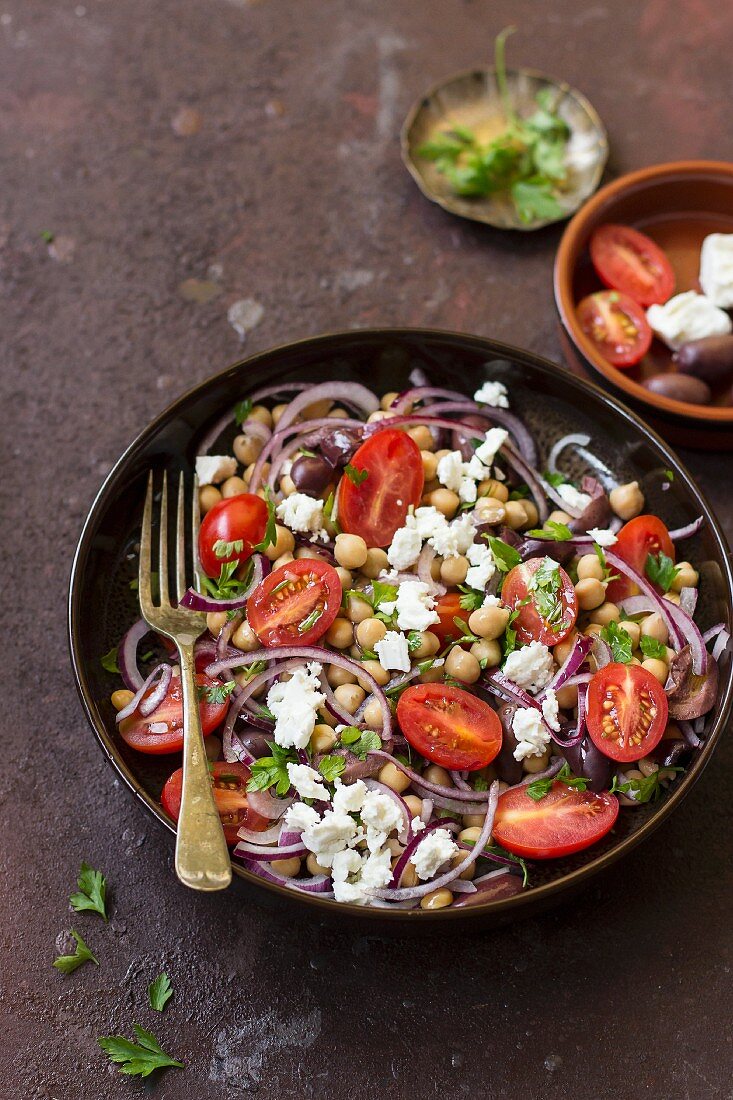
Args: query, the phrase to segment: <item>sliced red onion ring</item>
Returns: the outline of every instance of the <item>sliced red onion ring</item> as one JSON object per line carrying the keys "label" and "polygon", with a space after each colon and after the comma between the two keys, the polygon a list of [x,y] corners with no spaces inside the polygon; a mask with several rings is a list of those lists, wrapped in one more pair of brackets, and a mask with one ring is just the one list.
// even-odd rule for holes
{"label": "sliced red onion ring", "polygon": [[553,759],[545,770],[541,772],[532,774],[527,774],[519,783],[509,786],[504,793],[508,791],[525,787],[538,780],[553,778],[562,768],[565,762],[563,758],[559,757]]}
{"label": "sliced red onion ring", "polygon": [[555,692],[565,685],[576,674],[586,659],[591,649],[591,641],[590,637],[578,634],[571,652],[552,679],[538,694],[536,698],[541,704],[550,689]]}
{"label": "sliced red onion ring", "polygon": [[[259,688],[282,674],[294,670],[301,662],[284,660],[270,665],[260,673],[250,679],[245,686],[238,691],[229,709],[222,732],[222,745],[225,755],[235,751],[233,741],[233,731],[237,718],[243,710],[247,702]],[[217,662],[208,668],[224,665],[231,667],[239,667],[239,657]],[[242,660],[241,664],[245,666],[248,662]],[[250,762],[242,759],[243,763]],[[241,759],[237,755],[234,759]]]}
{"label": "sliced red onion ring", "polygon": [[679,605],[685,613],[692,617],[696,608],[698,596],[698,589],[691,587],[683,587],[679,594],[680,601]]}
{"label": "sliced red onion ring", "polygon": [[[247,766],[253,764],[256,759],[254,755],[241,739],[228,724],[222,734],[222,753],[226,762],[230,763],[239,762]],[[239,712],[238,710],[235,714],[235,719]]]}
{"label": "sliced red onion ring", "polygon": [[712,656],[713,660],[718,661],[722,656],[729,644],[731,639],[731,634],[727,629],[723,629],[719,633],[712,651]]}
{"label": "sliced red onion ring", "polygon": [[216,646],[216,659],[220,660],[229,655],[229,643],[233,634],[243,620],[244,616],[244,611],[240,608],[232,618],[227,620],[218,635]]}
{"label": "sliced red onion ring", "polygon": [[722,631],[726,630],[725,622],[719,622],[703,633],[703,641],[707,644],[719,635]]}
{"label": "sliced red onion ring", "polygon": [[121,675],[127,689],[137,693],[143,685],[144,679],[138,668],[137,659],[137,649],[140,642],[150,631],[151,627],[141,618],[130,627],[123,637],[118,648],[118,662]]}
{"label": "sliced red onion ring", "polygon": [[377,791],[388,797],[396,804],[402,815],[403,823],[398,833],[398,838],[401,844],[406,844],[411,830],[411,818],[409,809],[403,798],[397,792],[393,790],[385,784],[371,778],[366,778],[363,781],[369,790]]}
{"label": "sliced red onion ring", "polygon": [[532,696],[499,670],[496,670],[483,680],[484,685],[490,690],[498,689],[498,693],[502,694],[512,702],[516,703],[523,708],[535,708],[540,712],[545,732],[554,740],[561,744],[562,742],[546,720],[543,713],[540,699]]}
{"label": "sliced red onion ring", "polygon": [[[297,393],[308,388],[310,383],[285,383],[278,386],[269,386],[260,389],[248,396],[253,405],[267,398],[290,393]],[[222,433],[235,419],[234,407],[219,418],[201,441],[199,445],[199,454],[206,454]],[[242,431],[247,433],[256,423],[269,437],[270,431],[266,426],[255,420],[243,422]],[[260,434],[257,429],[255,434]]]}
{"label": "sliced red onion ring", "polygon": [[429,823],[433,813],[434,807],[432,799],[428,798],[423,798],[419,817],[425,824]]}
{"label": "sliced red onion ring", "polygon": [[[480,815],[484,813],[486,802],[468,802],[460,801],[456,798],[447,797],[428,790],[418,781],[412,780],[412,785],[416,794],[424,800],[428,800],[436,806],[456,814],[467,815]],[[454,790],[454,794],[460,796],[463,792]],[[476,792],[477,796],[485,792]]]}
{"label": "sliced red onion ring", "polygon": [[560,453],[569,446],[574,446],[578,454],[599,474],[605,489],[608,490],[615,487],[618,483],[617,479],[611,470],[592,452],[586,449],[587,444],[591,442],[590,436],[582,433],[571,433],[560,438],[553,446],[548,457],[547,468],[551,473],[558,473],[557,464],[557,459]]}
{"label": "sliced red onion ring", "polygon": [[229,599],[217,599],[200,593],[192,588],[188,589],[181,601],[181,606],[188,609],[206,612],[214,612],[240,609],[245,606],[248,598],[261,581],[270,572],[270,561],[262,554],[254,554],[251,559],[253,564],[251,580],[245,591],[236,597]]}
{"label": "sliced red onion ring", "polygon": [[694,730],[693,725],[690,721],[684,720],[679,720],[677,724],[687,744],[692,748],[699,748],[702,742]]}
{"label": "sliced red onion ring", "polygon": [[294,801],[294,797],[288,797],[284,799],[278,799],[271,795],[269,791],[262,790],[247,792],[247,802],[253,811],[270,820],[279,820]]}
{"label": "sliced red onion ring", "polygon": [[[609,548],[605,552],[606,562],[616,571],[632,580],[646,597],[653,602],[653,609],[659,613],[668,629],[672,647],[678,650],[685,644],[685,639],[672,615],[672,610],[677,610],[674,605],[660,597],[645,577]],[[689,616],[685,617],[691,622]],[[695,626],[695,631],[699,632]]]}
{"label": "sliced red onion ring", "polygon": [[260,454],[256,462],[249,481],[249,492],[255,492],[260,488],[263,468],[267,461],[275,462],[281,454],[287,440],[292,436],[297,436],[299,445],[304,445],[304,440],[316,430],[326,428],[333,430],[337,428],[351,429],[361,432],[365,432],[369,429],[378,427],[379,421],[372,425],[366,425],[363,421],[345,418],[332,418],[319,418],[277,429]]}
{"label": "sliced red onion ring", "polygon": [[673,542],[684,540],[693,536],[700,530],[704,523],[704,518],[701,514],[697,519],[686,525],[680,528],[675,529],[669,532],[669,536]]}
{"label": "sliced red onion ring", "polygon": [[272,883],[301,892],[318,894],[323,897],[333,897],[333,893],[330,876],[321,875],[303,879],[294,879],[275,872],[268,864],[245,858],[243,862],[245,869]]}
{"label": "sliced red onion ring", "polygon": [[[347,726],[361,726],[363,729],[363,722],[361,725],[355,715],[346,710],[338,701],[331,686],[328,682],[325,672],[320,675],[320,682],[321,690],[326,697],[326,701],[325,705],[332,715],[341,723]],[[363,704],[366,705],[366,698]]]}
{"label": "sliced red onion ring", "polygon": [[456,788],[463,791],[472,791],[472,789],[460,771],[452,770],[449,773]]}
{"label": "sliced red onion ring", "polygon": [[458,899],[454,904],[453,908],[461,908],[483,904],[487,901],[502,900],[523,892],[522,880],[516,872],[508,867],[502,867],[472,881],[477,893]]}
{"label": "sliced red onion ring", "polygon": [[429,416],[444,416],[451,413],[460,413],[484,418],[492,425],[503,427],[509,432],[523,457],[533,467],[537,461],[537,450],[535,442],[530,432],[519,418],[505,409],[480,405],[465,400],[431,404],[427,411]]}
{"label": "sliced red onion ring", "polygon": [[[155,667],[127,705],[116,714],[117,725],[134,712],[139,705],[142,716],[149,717],[161,703],[169,687],[172,676],[172,667],[168,664],[161,663]],[[160,681],[145,703],[141,703],[145,693],[158,677],[161,677]],[[150,703],[154,699],[154,705]],[[142,706],[146,707],[144,712]]]}
{"label": "sliced red onion ring", "polygon": [[[416,403],[421,402],[425,404],[428,399],[439,398],[443,400],[465,402],[466,400],[465,394],[444,388],[427,385],[418,385],[401,393],[392,402],[389,410],[402,414],[409,412]],[[432,400],[427,403],[432,404]]]}
{"label": "sliced red onion ring", "polygon": [[410,778],[413,783],[418,784],[425,790],[432,794],[450,797],[457,801],[479,804],[487,802],[489,798],[489,792],[472,791],[469,793],[458,790],[454,788],[434,783],[425,779],[419,774],[385,751],[380,749],[369,750],[368,754],[377,756],[392,764]]}
{"label": "sliced red onion ring", "polygon": [[[417,575],[422,582],[427,584],[431,595],[438,596],[443,596],[446,592],[446,587],[432,579],[431,565],[436,555],[435,549],[426,542],[421,551],[417,561]],[[414,575],[407,575],[410,579],[414,580]]]}
{"label": "sliced red onion ring", "polygon": [[243,827],[239,829],[237,835],[240,840],[257,844],[261,846],[263,845],[284,843],[282,836],[283,831],[280,824],[276,824],[263,831],[255,831]]}
{"label": "sliced red onion ring", "polygon": [[331,400],[355,409],[366,415],[379,410],[380,402],[374,393],[359,383],[351,382],[325,382],[311,387],[297,396],[289,403],[277,425],[279,432],[293,424],[304,409],[320,400]]}
{"label": "sliced red onion ring", "polygon": [[613,653],[611,648],[607,642],[598,635],[595,634],[590,637],[592,653],[595,660],[597,669],[600,669],[613,662]]}
{"label": "sliced red onion ring", "polygon": [[300,858],[307,857],[308,849],[301,843],[285,846],[264,846],[241,840],[234,849],[233,854],[242,858],[256,861],[271,862],[275,860],[288,859],[296,856]]}
{"label": "sliced red onion ring", "polygon": [[254,405],[268,399],[293,393],[298,394],[312,387],[310,382],[283,382],[285,383],[273,384],[259,388],[248,396]]}

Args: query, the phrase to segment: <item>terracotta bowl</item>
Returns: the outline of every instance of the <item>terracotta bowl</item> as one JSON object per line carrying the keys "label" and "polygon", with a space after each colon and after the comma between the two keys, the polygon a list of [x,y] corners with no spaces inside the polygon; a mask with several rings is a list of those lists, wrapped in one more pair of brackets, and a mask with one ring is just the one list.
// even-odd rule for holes
{"label": "terracotta bowl", "polygon": [[554,288],[564,347],[572,367],[579,373],[589,373],[643,414],[666,439],[688,446],[712,450],[733,448],[733,406],[722,405],[723,396],[718,394],[710,406],[695,405],[650,392],[641,385],[647,376],[674,368],[670,350],[655,338],[648,354],[637,367],[623,372],[605,362],[579,327],[575,314],[576,304],[589,293],[602,288],[590,262],[588,241],[595,228],[609,222],[631,225],[653,238],[667,254],[676,275],[676,292],[700,289],[698,281],[700,251],[703,239],[713,232],[733,233],[733,164],[724,162],[688,161],[653,166],[623,176],[598,191],[575,215],[563,234],[555,261]]}

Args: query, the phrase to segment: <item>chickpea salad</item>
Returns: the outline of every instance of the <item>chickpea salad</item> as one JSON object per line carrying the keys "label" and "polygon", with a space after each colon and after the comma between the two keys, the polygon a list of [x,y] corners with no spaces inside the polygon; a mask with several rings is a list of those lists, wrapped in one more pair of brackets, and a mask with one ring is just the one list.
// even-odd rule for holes
{"label": "chickpea salad", "polygon": [[[530,431],[511,410],[511,392],[501,381],[485,381],[471,398],[413,375],[410,390],[378,396],[358,382],[273,384],[238,403],[202,442],[196,465],[201,516],[198,544],[199,582],[182,604],[207,613],[208,630],[195,646],[200,709],[216,802],[233,859],[261,878],[298,891],[357,905],[427,910],[476,904],[531,889],[532,863],[566,857],[596,843],[613,829],[619,813],[662,798],[702,739],[705,716],[716,702],[719,662],[731,639],[722,622],[702,635],[694,620],[700,572],[678,549],[703,521],[670,532],[658,516],[648,513],[639,483],[619,484],[579,433],[559,438],[542,463]],[[119,671],[126,687],[112,692],[119,735],[134,751],[172,756],[183,748],[180,672],[142,620],[131,626],[104,666]],[[180,811],[182,771],[171,769],[160,803],[173,822]],[[594,472],[576,485],[561,469],[570,449]],[[231,455],[208,453],[235,420],[238,428]]]}

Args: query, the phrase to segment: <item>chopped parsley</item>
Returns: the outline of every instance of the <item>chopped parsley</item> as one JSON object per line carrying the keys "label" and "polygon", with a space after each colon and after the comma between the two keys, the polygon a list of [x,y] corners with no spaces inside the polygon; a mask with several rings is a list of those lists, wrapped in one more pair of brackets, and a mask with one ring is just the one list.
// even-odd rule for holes
{"label": "chopped parsley", "polygon": [[306,618],[299,623],[297,629],[299,634],[304,634],[312,628],[322,616],[323,612],[323,607],[316,606]]}
{"label": "chopped parsley", "polygon": [[599,544],[594,543],[594,550],[602,569],[603,573],[602,580],[607,582],[613,580],[618,579],[619,575],[613,573],[607,562],[604,550]]}
{"label": "chopped parsley", "polygon": [[321,760],[318,765],[319,772],[328,783],[333,783],[336,778],[342,774],[346,766],[346,762],[343,756],[335,755],[326,755]]}
{"label": "chopped parsley", "polygon": [[472,611],[481,607],[485,596],[483,592],[471,588],[465,585],[458,585],[461,593],[459,600],[460,607],[464,610]]}
{"label": "chopped parsley", "polygon": [[364,469],[359,469],[348,463],[344,468],[344,473],[355,486],[359,486],[368,478],[369,474],[368,470]]}
{"label": "chopped parsley", "polygon": [[528,591],[532,593],[532,599],[538,614],[555,633],[563,629],[563,605],[560,598],[561,582],[558,563],[552,559],[545,557],[532,575],[527,585]]}
{"label": "chopped parsley", "polygon": [[526,786],[526,793],[535,801],[539,801],[547,795],[556,780],[562,782],[567,786],[583,792],[587,789],[590,780],[584,777],[573,777],[568,765],[566,762],[555,776],[535,780]]}
{"label": "chopped parsley", "polygon": [[251,582],[251,561],[249,561],[245,579],[241,580],[235,576],[240,564],[238,559],[222,563],[219,577],[216,581],[206,576],[202,576],[201,580],[204,593],[209,595],[215,599],[236,599],[246,591]]}
{"label": "chopped parsley", "polygon": [[527,536],[544,540],[559,541],[566,541],[573,538],[573,533],[569,527],[565,524],[551,520],[547,520],[543,528],[530,530],[526,532]]}
{"label": "chopped parsley", "polygon": [[501,572],[506,573],[516,566],[520,564],[522,560],[517,550],[496,536],[484,535],[486,537],[497,567]]}
{"label": "chopped parsley", "polygon": [[109,652],[102,656],[101,662],[102,668],[111,673],[119,674],[120,672],[118,661],[118,646],[116,645],[111,648]]}
{"label": "chopped parsley", "polygon": [[212,548],[215,555],[218,559],[230,558],[233,555],[242,553],[244,550],[244,540],[240,539],[227,542],[227,541],[219,539],[214,543]]}
{"label": "chopped parsley", "polygon": [[106,903],[106,878],[102,873],[91,868],[86,862],[82,862],[77,883],[79,892],[72,894],[69,900],[72,907],[76,912],[87,911],[95,911],[107,922]]}
{"label": "chopped parsley", "polygon": [[333,513],[336,501],[333,491],[331,491],[324,505],[323,513],[325,521],[332,526],[336,534],[342,533],[340,527],[336,519],[333,518]]}
{"label": "chopped parsley", "polygon": [[197,695],[200,700],[212,705],[217,705],[225,703],[228,698],[237,686],[235,680],[231,680],[224,683],[216,683],[209,685],[203,684],[197,686]]}
{"label": "chopped parsley", "polygon": [[173,994],[172,986],[168,976],[165,972],[161,972],[148,987],[149,1002],[152,1009],[159,1012],[163,1012],[166,1004]]}
{"label": "chopped parsley", "polygon": [[251,413],[253,406],[251,398],[247,398],[235,404],[234,409],[234,417],[237,424],[241,426]]}
{"label": "chopped parsley", "polygon": [[669,591],[673,582],[679,571],[672,560],[661,550],[658,555],[648,554],[646,560],[645,571],[650,580],[665,592]]}
{"label": "chopped parsley", "polygon": [[340,744],[362,760],[366,758],[368,752],[382,747],[382,741],[380,736],[375,730],[361,730],[356,727],[348,727],[341,732],[340,739]]}
{"label": "chopped parsley", "polygon": [[[660,771],[656,770],[646,777],[639,779],[634,778],[624,783],[618,783],[618,777],[614,776],[612,785],[609,793],[619,792],[625,794],[636,802],[642,803],[651,802],[657,802],[662,796],[664,792],[660,777]],[[677,773],[685,770],[680,767],[663,768],[665,774],[671,772]]]}
{"label": "chopped parsley", "polygon": [[600,636],[610,647],[613,661],[626,664],[632,661],[632,641],[630,635],[614,621],[610,621],[600,632]]}
{"label": "chopped parsley", "polygon": [[551,486],[555,488],[568,483],[566,477],[561,473],[548,471],[546,470],[543,475],[543,479]]}
{"label": "chopped parsley", "polygon": [[276,520],[276,507],[271,495],[269,488],[265,486],[265,501],[268,511],[268,515],[265,532],[262,540],[253,546],[254,551],[265,552],[269,547],[274,545],[277,541]]}
{"label": "chopped parsley", "polygon": [[267,744],[271,751],[272,755],[267,757],[261,757],[253,762],[250,767],[251,774],[247,784],[247,791],[266,790],[274,786],[276,794],[280,797],[287,795],[291,785],[287,770],[287,763],[298,764],[297,752],[293,749],[286,749],[269,740]]}
{"label": "chopped parsley", "polygon": [[76,944],[75,953],[72,955],[62,955],[57,957],[53,963],[54,967],[64,974],[69,974],[85,963],[90,961],[99,966],[98,960],[87,946],[81,935],[71,928],[71,934],[74,939]]}
{"label": "chopped parsley", "polygon": [[409,653],[413,653],[416,649],[420,647],[422,640],[421,631],[412,630],[407,635],[407,645]]}
{"label": "chopped parsley", "polygon": [[514,608],[510,613],[504,633],[503,644],[503,657],[506,658],[516,649],[517,637],[517,632],[513,625],[517,618],[521,610],[521,606]]}
{"label": "chopped parsley", "polygon": [[345,599],[351,597],[362,600],[371,606],[376,611],[381,603],[386,602],[394,602],[397,597],[397,586],[376,580],[371,581],[372,592],[370,596],[366,591],[358,589],[348,589],[344,594]]}
{"label": "chopped parsley", "polygon": [[663,475],[668,482],[674,482],[674,473],[671,469],[667,469],[663,471]]}
{"label": "chopped parsley", "polygon": [[640,639],[640,648],[643,654],[647,658],[666,660],[666,646],[661,642],[656,639],[646,635],[642,635]]}
{"label": "chopped parsley", "polygon": [[164,1067],[174,1067],[183,1068],[183,1063],[172,1058],[165,1052],[152,1034],[137,1024],[132,1025],[138,1043],[132,1042],[122,1036],[104,1036],[97,1039],[98,1044],[107,1055],[111,1062],[118,1064],[121,1073],[130,1076],[146,1077],[155,1070]]}

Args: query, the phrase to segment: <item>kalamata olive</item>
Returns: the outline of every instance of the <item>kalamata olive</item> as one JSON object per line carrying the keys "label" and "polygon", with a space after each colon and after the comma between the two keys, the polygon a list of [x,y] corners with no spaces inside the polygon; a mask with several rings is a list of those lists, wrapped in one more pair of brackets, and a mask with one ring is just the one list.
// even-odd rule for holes
{"label": "kalamata olive", "polygon": [[293,464],[290,473],[290,477],[298,491],[311,496],[318,496],[326,488],[333,476],[333,467],[325,458],[301,455]]}
{"label": "kalamata olive", "polygon": [[733,376],[733,334],[706,337],[688,342],[680,347],[673,357],[679,371],[686,375],[692,375],[709,383],[714,384],[727,378]]}
{"label": "kalamata olive", "polygon": [[652,752],[648,754],[649,758],[662,767],[670,767],[676,765],[681,758],[691,752],[690,748],[684,740],[674,739],[663,739]]}
{"label": "kalamata olive", "polygon": [[324,458],[334,466],[345,466],[348,462],[358,447],[361,441],[357,434],[347,429],[338,428],[332,431],[324,431],[319,446]]}
{"label": "kalamata olive", "polygon": [[613,767],[612,761],[597,749],[587,735],[579,744],[566,748],[560,747],[560,751],[567,761],[572,771],[576,776],[588,779],[591,791],[601,791],[607,789],[610,784]]}
{"label": "kalamata olive", "polygon": [[709,654],[707,660],[707,668],[704,675],[695,675],[692,666],[692,655],[690,646],[686,645],[673,657],[670,663],[667,691],[670,718],[688,721],[706,714],[713,706],[718,696],[718,686],[719,678],[717,662]]}
{"label": "kalamata olive", "polygon": [[581,488],[582,492],[590,496],[591,500],[578,519],[571,520],[568,526],[572,531],[584,533],[593,528],[607,528],[611,518],[611,509],[609,499],[603,487],[596,478],[587,475],[582,479]]}
{"label": "kalamata olive", "polygon": [[513,753],[517,746],[517,741],[512,728],[513,718],[518,708],[517,704],[507,703],[500,706],[498,712],[501,721],[503,733],[501,750],[493,762],[499,779],[511,785],[515,784],[521,781],[523,774],[523,768],[520,761],[515,760]]}
{"label": "kalamata olive", "polygon": [[660,373],[643,380],[643,386],[652,392],[669,398],[694,404],[702,405],[710,403],[711,397],[711,391],[708,385],[701,379],[688,374],[668,373]]}

